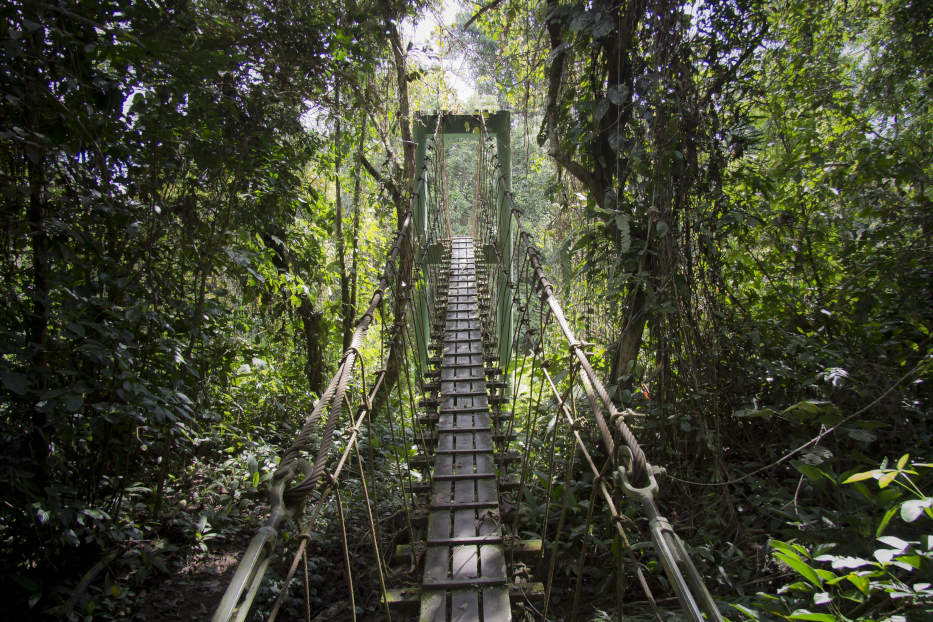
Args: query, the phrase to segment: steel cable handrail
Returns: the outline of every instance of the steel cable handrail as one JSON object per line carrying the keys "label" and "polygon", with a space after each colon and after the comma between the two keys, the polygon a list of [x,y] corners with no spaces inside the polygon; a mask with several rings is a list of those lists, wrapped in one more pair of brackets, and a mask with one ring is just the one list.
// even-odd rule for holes
{"label": "steel cable handrail", "polygon": [[[251,540],[212,618],[212,622],[244,621],[248,614],[272,558],[280,529],[307,497],[324,483],[322,498],[333,484],[322,479],[329,458],[333,452],[332,441],[349,384],[365,338],[379,308],[391,290],[395,266],[399,259],[407,236],[414,238],[413,213],[421,195],[427,168],[423,166],[415,183],[408,209],[395,235],[377,285],[364,312],[357,321],[350,342],[339,362],[338,368],[296,436],[285,451],[269,486],[270,514]],[[378,373],[371,392],[365,396],[365,403],[359,417],[368,416],[375,400],[385,385],[384,380],[386,373],[384,369]],[[312,440],[316,427],[326,410],[329,414],[312,465],[302,459],[302,453],[314,451]],[[334,475],[339,476],[346,458],[344,454]],[[393,340],[404,327],[396,324],[393,328]],[[355,425],[351,435],[354,441],[360,429]],[[303,474],[303,480],[293,484]],[[397,297],[407,292],[396,292]]]}
{"label": "steel cable handrail", "polygon": [[[639,502],[649,521],[649,530],[664,569],[682,606],[693,621],[712,620],[721,621],[722,617],[706,586],[671,524],[660,512],[655,502],[658,489],[654,472],[634,434],[625,421],[626,411],[617,408],[586,355],[584,343],[578,340],[568,322],[561,305],[544,271],[540,253],[534,245],[532,236],[522,226],[522,210],[516,206],[514,198],[508,187],[496,154],[491,154],[495,181],[490,184],[490,192],[508,203],[508,219],[514,219],[519,245],[518,254],[526,254],[533,271],[536,291],[546,304],[579,368],[580,381],[587,395],[604,447],[614,466],[617,482],[628,497]],[[512,264],[505,265],[499,244],[493,242],[499,267],[496,286],[489,282],[490,296],[505,285],[505,292],[515,296],[511,304],[521,306],[516,282],[512,282]],[[605,483],[592,461],[588,460],[606,499],[617,527],[620,516],[615,509]],[[489,199],[484,207],[491,211],[498,207]],[[490,226],[486,233],[490,237],[495,234]],[[620,444],[612,434],[613,428],[619,438]],[[491,213],[486,220],[491,223],[494,217]],[[575,431],[578,442],[583,442]]]}

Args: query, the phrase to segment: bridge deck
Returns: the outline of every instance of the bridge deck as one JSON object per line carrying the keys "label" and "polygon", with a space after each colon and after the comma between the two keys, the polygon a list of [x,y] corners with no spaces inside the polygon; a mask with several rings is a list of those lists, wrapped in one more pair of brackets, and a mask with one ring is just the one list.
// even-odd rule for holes
{"label": "bridge deck", "polygon": [[420,618],[422,622],[446,622],[465,621],[503,622],[511,620],[502,534],[499,523],[497,476],[494,458],[492,421],[489,412],[478,304],[473,244],[471,238],[454,238],[440,372],[440,404],[437,426],[438,431],[428,527]]}

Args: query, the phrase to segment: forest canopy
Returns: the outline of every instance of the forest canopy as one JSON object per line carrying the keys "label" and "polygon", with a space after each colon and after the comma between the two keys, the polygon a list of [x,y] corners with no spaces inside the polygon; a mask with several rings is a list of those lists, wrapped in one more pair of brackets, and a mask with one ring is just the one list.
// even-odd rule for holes
{"label": "forest canopy", "polygon": [[[337,371],[416,190],[416,112],[511,110],[511,190],[565,310],[616,404],[638,415],[635,431],[653,465],[662,466],[660,500],[725,615],[732,619],[911,620],[933,615],[933,439],[929,421],[933,364],[933,4],[916,0],[726,0],[553,0],[469,2],[11,1],[0,6],[0,180],[3,208],[0,232],[0,530],[2,610],[11,619],[184,619],[192,601],[216,605],[235,559],[268,510],[264,496],[282,453]],[[620,561],[619,544],[600,505],[591,529],[583,529],[596,485],[579,457],[535,477],[566,492],[564,512],[575,527],[553,555],[567,566],[548,619],[610,619],[622,601],[644,601]],[[442,139],[430,160],[437,206],[457,236],[475,231],[486,158],[472,136]],[[306,604],[315,616],[345,597],[335,520],[321,525],[308,558],[319,586]],[[356,572],[370,589],[354,603],[361,617],[380,618],[378,581],[366,561],[369,500],[355,487],[344,500]],[[365,439],[374,473],[414,450],[390,445],[391,416],[379,416]],[[420,370],[387,366],[385,412],[415,418],[415,404],[401,389]],[[391,541],[403,501],[389,479],[376,481],[373,506]],[[253,613],[261,617],[287,584],[279,567]],[[398,283],[411,282],[416,240],[401,242]],[[544,459],[553,448],[524,436],[515,443]],[[652,585],[666,586],[662,571],[639,556]],[[633,543],[648,541],[632,505]],[[304,598],[296,587],[287,605],[304,617]],[[592,421],[579,427],[588,445],[599,445]],[[559,409],[547,402],[539,415],[545,426]],[[573,564],[579,548],[589,551],[584,573]],[[384,344],[367,342],[365,355],[380,358]],[[533,349],[516,341],[516,367]]]}

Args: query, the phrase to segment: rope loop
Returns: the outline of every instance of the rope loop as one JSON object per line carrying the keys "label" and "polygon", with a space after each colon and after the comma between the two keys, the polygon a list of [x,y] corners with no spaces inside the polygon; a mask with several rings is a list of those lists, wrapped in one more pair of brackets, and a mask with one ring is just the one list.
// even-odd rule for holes
{"label": "rope loop", "polygon": [[650,480],[647,459],[637,440],[626,423],[624,412],[620,412],[613,407],[610,412],[610,421],[617,430],[622,438],[622,443],[629,451],[631,455],[631,471],[633,483],[638,486],[645,486],[649,484]]}

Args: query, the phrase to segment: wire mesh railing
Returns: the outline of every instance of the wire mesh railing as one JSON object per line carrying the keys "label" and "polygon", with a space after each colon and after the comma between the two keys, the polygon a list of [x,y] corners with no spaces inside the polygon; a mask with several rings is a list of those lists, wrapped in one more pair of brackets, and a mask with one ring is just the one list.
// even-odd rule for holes
{"label": "wire mesh railing", "polygon": [[[689,620],[723,619],[680,540],[657,506],[655,473],[628,424],[638,414],[616,407],[590,361],[588,345],[577,338],[548,278],[541,253],[527,231],[485,130],[478,136],[484,150],[478,175],[477,272],[484,349],[489,343],[487,359],[499,363],[484,370],[492,386],[510,387],[499,397],[493,417],[498,422],[498,478],[513,471],[499,508],[510,568],[510,589],[532,589],[519,575],[516,556],[531,535],[544,541],[531,560],[532,574],[544,581],[541,597],[528,610],[535,619],[546,620],[552,609],[561,547],[582,525],[574,525],[568,510],[573,481],[581,464],[590,484],[571,603],[563,603],[573,621],[578,615],[597,499],[609,514],[609,526],[656,618],[662,619],[643,560],[629,539],[638,524],[626,515],[626,501],[636,502],[647,519],[649,535],[673,590]],[[430,459],[413,466],[410,446],[428,447],[431,431],[416,406],[432,363],[428,353],[433,323],[445,298],[445,260],[451,247],[436,201],[445,160],[435,152],[443,115],[439,114],[413,189],[410,207],[388,251],[380,279],[325,392],[284,452],[270,486],[270,514],[252,539],[213,618],[215,622],[246,619],[276,552],[281,552],[280,534],[296,522],[297,536],[283,586],[266,617],[275,620],[288,596],[288,588],[304,563],[306,618],[311,615],[308,555],[315,541],[313,529],[323,515],[340,524],[338,534],[350,616],[355,621],[360,588],[348,542],[346,507],[347,474],[353,470],[354,496],[361,497],[368,550],[380,594],[382,615],[391,620],[387,542],[381,531],[372,487],[378,469],[396,481],[412,552],[422,536],[413,517],[417,497],[412,477],[430,479]],[[372,423],[381,416],[389,430],[392,449],[377,462],[373,456]],[[623,609],[623,589],[617,595],[620,616]],[[521,511],[532,502],[539,511]],[[615,570],[620,583],[625,570]]]}
{"label": "wire mesh railing", "polygon": [[[303,560],[305,564],[306,588],[305,601],[310,609],[307,563],[313,527],[324,512],[331,510],[341,525],[343,562],[351,617],[356,620],[356,587],[351,567],[341,483],[347,472],[355,467],[367,519],[373,561],[378,579],[386,619],[392,618],[388,606],[384,544],[381,540],[360,439],[368,436],[372,420],[382,414],[392,436],[393,455],[390,461],[400,489],[410,489],[412,470],[407,449],[424,430],[420,430],[414,404],[423,365],[423,346],[429,337],[415,318],[434,312],[430,279],[437,278],[436,267],[426,264],[423,249],[437,240],[437,231],[433,226],[427,240],[415,233],[414,209],[431,189],[425,184],[427,168],[423,166],[414,185],[410,206],[386,254],[385,264],[367,307],[355,324],[353,335],[327,387],[282,455],[269,487],[269,514],[250,542],[212,618],[214,622],[239,621],[247,619],[274,556],[281,550],[280,534],[290,525],[297,523],[297,544],[282,587],[265,619],[276,620],[288,594],[288,589]],[[412,531],[411,508],[406,494],[401,496],[408,530]],[[396,410],[388,413],[391,391],[397,391]]]}
{"label": "wire mesh railing", "polygon": [[[559,542],[566,536],[566,499],[556,529],[549,534],[547,516],[550,512],[555,447],[561,425],[572,440],[569,463],[580,457],[593,478],[584,534],[589,534],[595,498],[602,498],[614,529],[632,563],[636,577],[657,619],[661,616],[641,563],[637,560],[627,532],[636,524],[620,511],[625,499],[637,502],[648,521],[648,532],[670,585],[689,620],[723,619],[684,545],[656,504],[658,489],[655,474],[627,421],[638,413],[617,408],[590,361],[586,344],[577,338],[548,279],[542,255],[530,233],[523,228],[521,209],[516,205],[491,144],[487,138],[489,170],[484,175],[483,246],[495,250],[496,258],[488,267],[488,295],[494,308],[504,300],[515,318],[511,326],[489,326],[501,338],[511,339],[511,347],[503,350],[509,354],[503,362],[513,389],[513,414],[520,395],[524,397],[527,420],[523,427],[525,453],[521,467],[519,499],[529,476],[530,448],[536,444],[535,435],[543,433],[534,416],[541,413],[542,394],[547,395],[556,411],[545,428],[547,452],[537,458],[547,470],[544,519],[538,528],[551,550],[542,616],[546,620],[551,595]],[[578,559],[577,584],[571,609],[571,620],[576,618],[587,548],[585,542]],[[514,231],[508,252],[503,252],[502,230]],[[583,437],[588,428],[599,441],[599,449],[590,445]],[[522,529],[517,519],[511,530],[516,533]],[[603,463],[597,462],[597,453],[606,457]]]}

